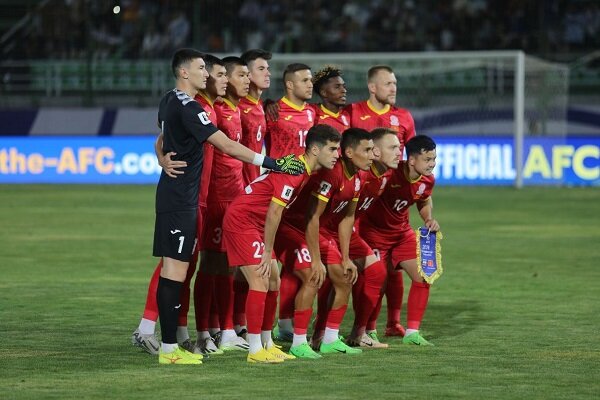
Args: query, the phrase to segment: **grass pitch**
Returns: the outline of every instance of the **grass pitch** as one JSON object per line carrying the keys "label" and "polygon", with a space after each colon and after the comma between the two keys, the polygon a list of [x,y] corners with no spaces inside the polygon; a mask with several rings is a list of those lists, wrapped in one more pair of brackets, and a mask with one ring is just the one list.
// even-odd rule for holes
{"label": "grass pitch", "polygon": [[[600,291],[600,189],[529,188],[519,191],[508,188],[436,188],[435,215],[442,227],[444,275],[432,288],[429,306],[422,327],[424,336],[437,346],[429,349],[402,345],[399,339],[390,339],[391,349],[367,351],[359,356],[327,356],[317,361],[292,361],[279,365],[248,365],[242,353],[213,357],[200,366],[159,366],[156,359],[131,346],[129,337],[138,323],[143,307],[148,280],[157,261],[151,257],[154,186],[82,186],[0,185],[0,399],[54,399],[89,398],[150,399],[154,398],[235,399],[397,399],[401,398],[462,399],[509,398],[520,399],[596,399],[600,391]],[[352,315],[349,311],[341,332],[347,334]]]}

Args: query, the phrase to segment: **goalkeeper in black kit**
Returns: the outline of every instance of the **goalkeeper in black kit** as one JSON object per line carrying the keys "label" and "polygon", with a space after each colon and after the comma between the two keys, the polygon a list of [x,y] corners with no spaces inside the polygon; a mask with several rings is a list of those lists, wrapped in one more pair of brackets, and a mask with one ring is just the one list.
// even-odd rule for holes
{"label": "goalkeeper in black kit", "polygon": [[173,158],[188,164],[182,169],[185,173],[174,179],[162,171],[156,193],[156,213],[153,255],[163,259],[163,264],[158,285],[157,296],[162,339],[159,357],[159,364],[201,364],[202,356],[191,353],[182,348],[178,347],[176,335],[180,293],[187,271],[196,240],[197,204],[203,158],[203,145],[206,140],[223,152],[237,159],[275,171],[296,175],[304,172],[304,164],[293,155],[289,155],[276,160],[254,152],[235,141],[231,140],[212,123],[200,105],[194,98],[198,91],[205,88],[208,75],[202,58],[203,54],[193,49],[179,49],[173,56],[171,65],[176,81],[176,87],[164,95],[159,105],[158,122],[164,135],[163,144],[163,151],[177,153]]}

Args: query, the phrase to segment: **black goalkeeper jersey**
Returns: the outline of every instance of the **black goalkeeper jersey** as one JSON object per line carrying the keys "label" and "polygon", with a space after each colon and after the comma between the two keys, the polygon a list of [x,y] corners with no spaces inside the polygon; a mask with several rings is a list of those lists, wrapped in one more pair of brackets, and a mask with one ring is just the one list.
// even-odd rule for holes
{"label": "black goalkeeper jersey", "polygon": [[194,209],[198,206],[198,196],[203,159],[203,144],[209,136],[218,131],[217,127],[211,123],[207,115],[199,103],[187,94],[177,89],[173,89],[164,95],[160,102],[158,114],[158,121],[164,135],[163,144],[163,153],[175,152],[174,160],[187,162],[187,167],[180,169],[185,173],[172,179],[163,170],[159,180],[156,193],[156,212],[167,212]]}

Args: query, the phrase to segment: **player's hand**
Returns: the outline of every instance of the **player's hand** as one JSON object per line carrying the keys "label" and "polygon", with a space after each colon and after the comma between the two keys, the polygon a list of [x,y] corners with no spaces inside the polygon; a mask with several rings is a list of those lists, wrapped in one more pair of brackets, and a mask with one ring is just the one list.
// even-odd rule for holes
{"label": "player's hand", "polygon": [[299,175],[305,172],[305,167],[304,163],[293,154],[290,154],[275,160],[276,167],[275,171],[284,173],[292,175]]}
{"label": "player's hand", "polygon": [[174,152],[168,152],[158,159],[159,164],[167,175],[170,177],[175,178],[179,175],[184,174],[184,171],[177,170],[177,168],[183,168],[187,167],[187,162],[183,161],[177,161],[172,159],[171,157],[177,154]]}
{"label": "player's hand", "polygon": [[342,263],[343,270],[344,276],[347,282],[352,284],[353,286],[356,282],[358,277],[358,269],[356,265],[350,260],[347,260]]}
{"label": "player's hand", "polygon": [[327,271],[323,263],[319,262],[311,265],[311,275],[309,280],[315,287],[320,288],[322,285],[325,279]]}
{"label": "player's hand", "polygon": [[269,279],[270,278],[271,268],[271,252],[263,251],[259,265],[257,267],[257,271],[259,275],[263,278]]}
{"label": "player's hand", "polygon": [[280,109],[278,103],[273,101],[274,100],[267,99],[263,101],[264,107],[264,109],[267,119],[274,122],[278,120],[279,116],[279,111]]}
{"label": "player's hand", "polygon": [[432,232],[436,232],[440,230],[440,228],[439,223],[434,219],[432,218],[425,221],[425,227],[426,227]]}

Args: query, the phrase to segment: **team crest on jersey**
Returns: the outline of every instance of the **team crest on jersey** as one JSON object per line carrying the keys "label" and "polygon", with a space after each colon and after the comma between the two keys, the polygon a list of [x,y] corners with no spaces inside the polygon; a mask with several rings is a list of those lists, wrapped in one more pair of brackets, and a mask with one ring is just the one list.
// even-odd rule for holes
{"label": "team crest on jersey", "polygon": [[329,182],[325,181],[322,181],[320,184],[319,190],[319,194],[324,195],[324,196],[328,195],[332,186]]}
{"label": "team crest on jersey", "polygon": [[359,179],[355,179],[355,186],[354,191],[356,192],[360,191],[361,184]]}
{"label": "team crest on jersey", "polygon": [[392,115],[390,118],[390,125],[395,126],[400,126],[398,118],[396,115]]}
{"label": "team crest on jersey", "polygon": [[203,125],[207,125],[211,123],[211,122],[206,112],[203,111],[197,114],[200,120]]}
{"label": "team crest on jersey", "polygon": [[313,122],[313,117],[312,112],[311,110],[307,110],[307,114],[308,122]]}
{"label": "team crest on jersey", "polygon": [[346,115],[342,115],[341,119],[343,124],[346,126],[349,126],[349,124],[345,116]]}
{"label": "team crest on jersey", "polygon": [[286,185],[285,184],[282,190],[281,197],[281,198],[285,200],[290,200],[294,190],[293,187]]}
{"label": "team crest on jersey", "polygon": [[417,192],[416,193],[417,196],[421,196],[424,192],[426,188],[426,187],[425,183],[421,183],[418,188]]}

